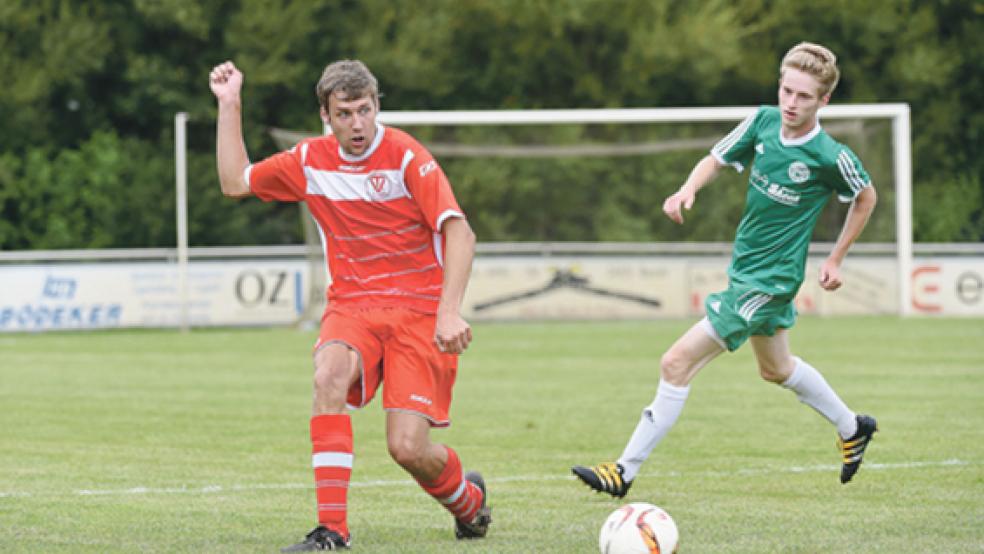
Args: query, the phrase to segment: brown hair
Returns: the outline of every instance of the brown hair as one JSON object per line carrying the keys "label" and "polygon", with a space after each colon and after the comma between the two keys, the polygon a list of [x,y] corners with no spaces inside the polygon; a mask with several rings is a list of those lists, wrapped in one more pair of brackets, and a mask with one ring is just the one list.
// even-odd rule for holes
{"label": "brown hair", "polygon": [[826,96],[836,88],[840,76],[835,54],[827,48],[818,44],[806,42],[801,42],[790,49],[785,55],[780,66],[780,79],[788,68],[796,69],[811,75],[818,80],[821,86],[819,93],[820,97]]}
{"label": "brown hair", "polygon": [[378,96],[378,81],[363,62],[356,60],[340,60],[330,64],[324,69],[323,73],[316,86],[316,94],[322,108],[328,110],[330,96],[337,91],[342,92],[349,101],[370,96],[378,108],[379,103]]}

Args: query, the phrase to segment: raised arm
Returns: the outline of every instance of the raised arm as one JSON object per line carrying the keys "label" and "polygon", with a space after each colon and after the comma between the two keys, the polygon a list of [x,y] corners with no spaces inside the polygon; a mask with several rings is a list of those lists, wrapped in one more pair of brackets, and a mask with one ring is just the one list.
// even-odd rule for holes
{"label": "raised arm", "polygon": [[820,285],[824,290],[833,291],[840,287],[842,283],[840,272],[841,265],[851,246],[864,229],[877,202],[877,194],[872,186],[864,187],[853,202],[849,210],[840,234],[831,253],[821,266],[819,276]]}
{"label": "raised arm", "polygon": [[435,341],[441,350],[448,353],[459,354],[465,350],[472,339],[471,329],[460,313],[465,290],[470,276],[475,245],[475,236],[467,221],[459,217],[450,217],[443,223],[441,232],[445,236],[444,279],[436,320],[435,333]]}
{"label": "raised arm", "polygon": [[217,166],[221,189],[224,195],[230,197],[242,197],[250,195],[250,190],[244,178],[244,171],[249,164],[249,160],[242,135],[241,112],[241,99],[240,94],[243,82],[243,75],[230,60],[214,67],[209,76],[210,87],[218,102],[218,112],[216,150]]}
{"label": "raised arm", "polygon": [[682,209],[690,210],[694,202],[697,192],[716,178],[723,166],[713,155],[707,155],[696,164],[684,184],[679,190],[664,200],[663,212],[673,221],[681,225],[684,221]]}

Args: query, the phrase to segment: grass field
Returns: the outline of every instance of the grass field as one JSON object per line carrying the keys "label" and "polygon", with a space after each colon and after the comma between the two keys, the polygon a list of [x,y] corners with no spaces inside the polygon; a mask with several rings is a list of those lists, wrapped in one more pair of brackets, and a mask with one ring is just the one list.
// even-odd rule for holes
{"label": "grass field", "polygon": [[[314,524],[314,506],[308,436],[312,333],[280,330],[143,331],[0,336],[0,552],[272,552],[301,538]],[[682,553],[771,552],[984,552],[984,321],[877,318],[801,319],[792,333],[793,350],[819,368],[852,408],[877,415],[881,428],[856,479],[840,486],[833,428],[784,389],[759,381],[749,349],[722,356],[697,377],[681,420],[648,461],[626,501],[649,501],[668,509],[680,527]],[[455,446],[467,467],[480,469],[488,480],[494,522],[487,540],[460,544],[453,539],[451,518],[414,484],[387,456],[378,402],[355,414],[356,456],[349,513],[355,552],[597,553],[597,533],[604,518],[622,503],[590,492],[570,477],[569,466],[615,459],[655,391],[660,353],[690,322],[646,322],[476,325],[474,345],[462,359],[450,429],[435,431],[435,440]]]}

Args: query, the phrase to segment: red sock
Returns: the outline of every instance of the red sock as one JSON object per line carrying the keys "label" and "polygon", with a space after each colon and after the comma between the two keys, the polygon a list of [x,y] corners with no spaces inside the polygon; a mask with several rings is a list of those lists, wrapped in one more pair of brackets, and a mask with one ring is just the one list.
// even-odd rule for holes
{"label": "red sock", "polygon": [[423,489],[438,501],[460,521],[471,522],[475,517],[482,503],[483,493],[475,484],[465,480],[460,460],[454,450],[446,446],[448,458],[445,467],[435,481],[431,483],[418,482]]}
{"label": "red sock", "polygon": [[312,446],[312,463],[314,470],[318,520],[320,524],[345,536],[350,537],[347,525],[347,496],[353,459],[353,437],[350,416],[346,414],[317,415],[311,418],[310,427]]}

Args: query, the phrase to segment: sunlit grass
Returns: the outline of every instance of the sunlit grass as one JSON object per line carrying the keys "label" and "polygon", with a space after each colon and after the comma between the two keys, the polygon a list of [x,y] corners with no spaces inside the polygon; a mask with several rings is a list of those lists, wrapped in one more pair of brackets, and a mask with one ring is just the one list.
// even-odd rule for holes
{"label": "sunlit grass", "polygon": [[[301,538],[315,523],[307,425],[310,402],[310,333],[273,330],[146,331],[0,336],[0,552],[272,552]],[[649,501],[668,509],[680,527],[682,552],[981,552],[984,548],[984,440],[984,323],[980,320],[901,320],[893,318],[801,319],[792,333],[793,350],[818,367],[852,408],[877,415],[881,429],[855,482],[839,485],[833,428],[788,392],[758,379],[750,350],[722,356],[697,377],[681,420],[648,461],[626,501]],[[450,429],[434,431],[433,439],[455,446],[467,467],[482,470],[488,481],[495,522],[486,541],[456,543],[450,518],[387,457],[379,404],[355,413],[356,462],[350,494],[350,520],[356,552],[596,552],[599,525],[620,502],[593,494],[570,477],[569,466],[615,459],[656,388],[660,352],[691,322],[647,322],[475,325],[476,342],[461,361]]]}

